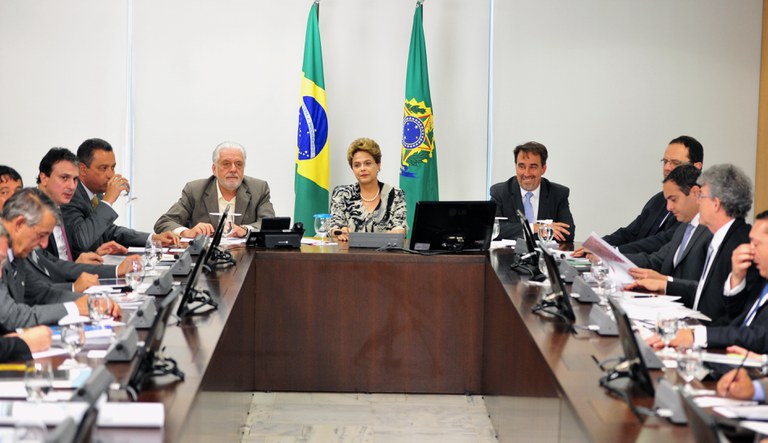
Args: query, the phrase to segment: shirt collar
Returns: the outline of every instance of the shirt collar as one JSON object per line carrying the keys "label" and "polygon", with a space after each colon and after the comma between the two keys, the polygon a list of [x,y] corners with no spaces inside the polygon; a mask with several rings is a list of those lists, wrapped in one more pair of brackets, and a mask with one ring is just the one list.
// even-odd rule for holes
{"label": "shirt collar", "polygon": [[85,186],[82,182],[80,182],[87,195],[89,201],[91,201],[92,200],[95,193],[91,192],[88,188],[89,187]]}
{"label": "shirt collar", "polygon": [[698,212],[694,217],[689,223],[695,229],[698,227],[700,223],[699,218],[700,220],[700,215]]}
{"label": "shirt collar", "polygon": [[717,252],[725,237],[732,224],[734,223],[735,219],[731,219],[730,221],[725,224],[713,234],[713,237],[709,246],[713,249],[713,253]]}

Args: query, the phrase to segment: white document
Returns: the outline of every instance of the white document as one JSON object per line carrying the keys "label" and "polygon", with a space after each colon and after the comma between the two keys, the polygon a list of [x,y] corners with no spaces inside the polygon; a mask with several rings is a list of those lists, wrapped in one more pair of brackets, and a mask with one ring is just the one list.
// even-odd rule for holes
{"label": "white document", "polygon": [[754,405],[758,403],[754,401],[746,401],[714,396],[702,396],[694,398],[695,403],[700,407],[703,408],[723,406],[730,407],[737,406]]}
{"label": "white document", "polygon": [[592,253],[597,256],[606,263],[613,272],[616,280],[622,284],[629,284],[635,281],[627,271],[631,268],[638,267],[623,255],[623,254],[600,238],[596,233],[592,232],[582,246],[586,248]]}
{"label": "white document", "polygon": [[160,428],[164,426],[164,414],[165,411],[163,403],[146,403],[140,402],[134,403],[112,402],[105,402],[99,406],[98,423],[98,427]]}
{"label": "white document", "polygon": [[714,408],[715,412],[727,417],[747,420],[768,421],[768,405],[744,405],[740,406],[722,406]]}
{"label": "white document", "polygon": [[77,423],[81,420],[88,406],[85,402],[45,402],[39,403],[20,401],[14,401],[10,405],[4,404],[2,414],[0,414],[0,423],[8,425],[12,425],[18,422],[41,422],[48,426],[54,426],[71,416]]}
{"label": "white document", "polygon": [[708,362],[724,364],[736,367],[742,365],[742,361],[744,367],[760,368],[762,365],[762,361],[749,358],[745,360],[743,355],[731,354],[720,354],[703,351],[702,356],[704,361]]}

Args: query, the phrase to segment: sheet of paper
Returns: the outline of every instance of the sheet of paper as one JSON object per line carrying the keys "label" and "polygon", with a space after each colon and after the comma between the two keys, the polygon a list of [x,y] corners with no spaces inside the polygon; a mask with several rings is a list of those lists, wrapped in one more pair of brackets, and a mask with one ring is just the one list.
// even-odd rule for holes
{"label": "sheet of paper", "polygon": [[722,406],[726,406],[731,407],[735,406],[754,405],[758,402],[751,401],[747,401],[731,399],[722,397],[712,396],[703,396],[694,398],[695,403],[700,407],[703,408]]}
{"label": "sheet of paper", "polygon": [[88,288],[83,292],[86,294],[94,294],[103,292],[107,292],[111,294],[119,294],[121,291],[115,287],[110,285],[95,285],[97,286],[92,286]]}
{"label": "sheet of paper", "polygon": [[492,241],[491,244],[490,248],[493,249],[497,248],[514,247],[516,243],[516,241],[515,240],[507,239],[502,239],[500,240]]}
{"label": "sheet of paper", "polygon": [[154,403],[140,402],[134,403],[112,402],[106,402],[99,406],[98,423],[98,427],[137,427],[146,428],[150,427],[155,428],[163,427],[164,423],[164,413],[165,411],[163,403]]}
{"label": "sheet of paper", "polygon": [[742,421],[738,424],[743,427],[764,435],[768,434],[768,422],[751,421],[747,420],[748,421]]}
{"label": "sheet of paper", "polygon": [[746,405],[742,406],[735,406],[723,407],[723,406],[714,408],[716,412],[727,417],[747,420],[768,421],[768,405]]}
{"label": "sheet of paper", "polygon": [[583,244],[583,246],[606,263],[610,268],[617,282],[624,284],[628,284],[634,282],[634,278],[629,275],[628,270],[637,266],[624,256],[623,254],[600,238],[596,233],[592,232]]}
{"label": "sheet of paper", "polygon": [[749,358],[745,361],[743,355],[733,354],[721,354],[708,352],[704,351],[702,354],[703,360],[707,362],[717,363],[729,365],[736,367],[742,364],[743,360],[743,366],[748,367],[758,368],[762,367],[762,362],[763,361]]}
{"label": "sheet of paper", "polygon": [[37,352],[32,354],[33,359],[41,359],[54,356],[62,355],[66,355],[69,353],[62,348],[52,347],[45,351]]}

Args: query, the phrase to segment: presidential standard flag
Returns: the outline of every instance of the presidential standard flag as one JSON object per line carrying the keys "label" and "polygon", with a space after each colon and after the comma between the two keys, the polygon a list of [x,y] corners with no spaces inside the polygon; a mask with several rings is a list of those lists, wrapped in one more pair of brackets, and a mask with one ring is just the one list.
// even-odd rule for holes
{"label": "presidential standard flag", "polygon": [[423,5],[419,0],[414,15],[407,69],[400,171],[400,188],[405,192],[408,215],[408,224],[412,228],[416,202],[423,200],[439,200],[438,191],[438,177],[436,148],[434,142],[432,107],[429,85],[427,61],[422,19]]}
{"label": "presidential standard flag", "polygon": [[303,222],[307,236],[315,236],[313,214],[328,212],[329,190],[329,163],[328,126],[326,110],[326,97],[323,72],[322,53],[318,22],[319,6],[315,1],[310,11],[306,32],[301,84],[301,101],[299,116],[295,178],[295,199],[294,222]]}

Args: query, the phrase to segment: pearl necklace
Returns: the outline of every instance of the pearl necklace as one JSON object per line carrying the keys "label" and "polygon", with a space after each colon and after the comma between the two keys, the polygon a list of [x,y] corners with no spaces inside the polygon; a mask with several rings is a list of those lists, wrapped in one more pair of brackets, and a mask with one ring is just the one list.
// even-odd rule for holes
{"label": "pearl necklace", "polygon": [[361,195],[361,199],[365,202],[371,202],[375,201],[378,196],[379,196],[380,190],[379,188],[376,193],[371,199],[367,199],[363,196],[362,191],[362,189],[360,195]]}

